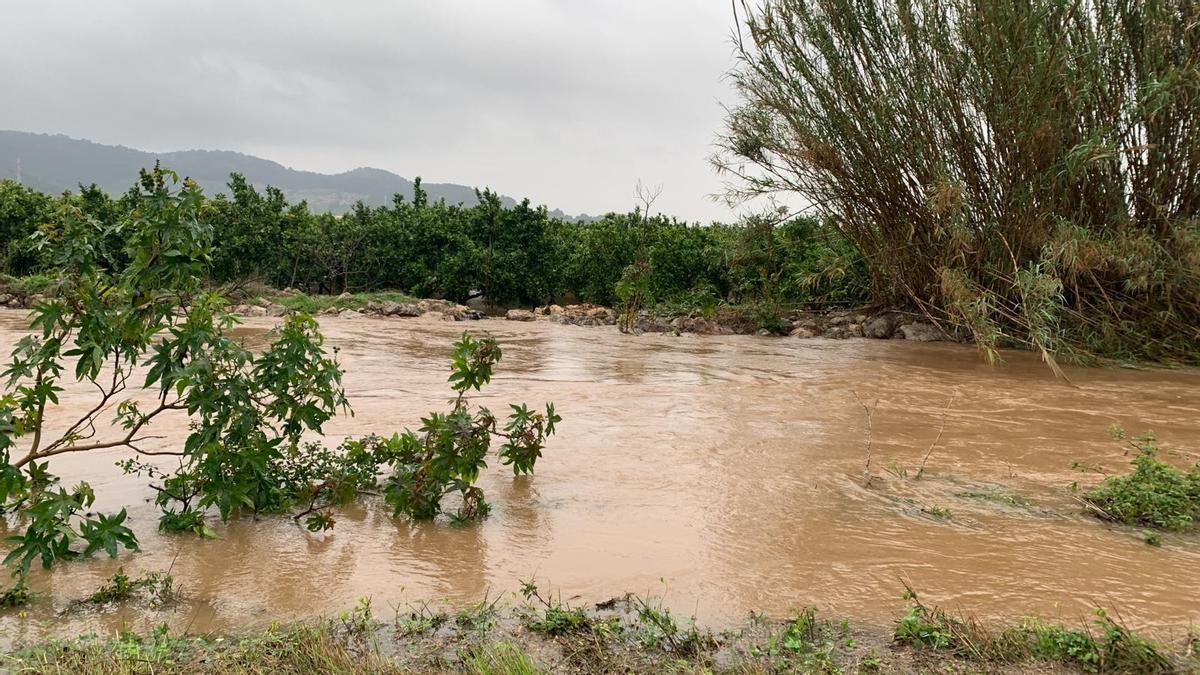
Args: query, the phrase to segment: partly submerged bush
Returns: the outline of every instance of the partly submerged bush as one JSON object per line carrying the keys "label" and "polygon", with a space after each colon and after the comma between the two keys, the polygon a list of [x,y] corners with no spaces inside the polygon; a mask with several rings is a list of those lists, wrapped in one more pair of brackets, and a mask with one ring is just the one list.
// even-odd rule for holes
{"label": "partly submerged bush", "polygon": [[[288,316],[265,351],[256,355],[225,333],[235,320],[224,311],[224,299],[201,286],[212,245],[212,231],[200,221],[207,202],[196,185],[159,168],[144,173],[131,210],[115,223],[103,223],[69,204],[31,242],[57,273],[51,294],[34,306],[30,315],[31,334],[19,340],[3,373],[5,380],[0,396],[0,512],[13,512],[27,524],[4,561],[20,576],[36,561],[49,568],[55,561],[138,548],[124,509],[114,514],[91,513],[96,494],[85,481],[66,490],[49,468],[54,456],[122,449],[141,456],[171,455],[179,459],[176,470],[158,475],[159,504],[181,519],[212,506],[227,518],[232,508],[266,509],[274,503],[277,491],[264,480],[265,468],[309,431],[316,431],[345,404],[339,364],[325,352],[315,321],[305,315]],[[182,447],[164,450],[148,447],[149,429],[164,414],[187,414],[191,431]],[[66,419],[57,407],[59,394],[71,378],[96,390],[95,400],[80,416]],[[130,460],[127,470],[153,469]],[[134,393],[143,388],[152,394],[149,400]],[[144,379],[134,371],[147,365]],[[165,508],[179,502],[183,509]]]}
{"label": "partly submerged bush", "polygon": [[485,516],[489,508],[481,489],[473,484],[486,465],[493,436],[504,440],[497,453],[502,463],[512,467],[514,474],[530,474],[544,448],[546,439],[555,432],[555,426],[561,419],[550,402],[542,412],[529,409],[525,404],[510,404],[511,413],[503,424],[489,409],[480,407],[472,411],[466,396],[470,390],[479,390],[491,380],[493,368],[501,360],[501,350],[493,337],[474,338],[466,332],[454,346],[450,383],[456,394],[449,413],[430,413],[416,433],[409,430],[384,442],[383,459],[393,468],[393,475],[386,481],[384,495],[396,514],[421,519],[432,518],[442,512],[442,501],[448,494],[457,493],[461,501],[454,518],[459,521]]}
{"label": "partly submerged bush", "polygon": [[1130,525],[1140,525],[1173,530],[1185,529],[1200,521],[1200,463],[1185,472],[1156,458],[1158,451],[1156,440],[1151,434],[1145,434],[1132,443],[1137,452],[1132,462],[1135,471],[1127,475],[1107,477],[1101,484],[1086,493],[1085,500],[1097,509],[1097,514]]}

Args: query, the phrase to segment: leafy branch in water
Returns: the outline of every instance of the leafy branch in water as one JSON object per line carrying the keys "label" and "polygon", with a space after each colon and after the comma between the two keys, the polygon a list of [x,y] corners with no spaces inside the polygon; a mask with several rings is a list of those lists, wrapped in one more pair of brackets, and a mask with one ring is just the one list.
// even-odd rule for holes
{"label": "leafy branch in water", "polygon": [[[338,362],[325,354],[315,320],[301,314],[286,318],[266,352],[256,356],[224,333],[235,323],[220,296],[201,287],[212,244],[212,231],[199,220],[206,205],[198,186],[158,167],[142,174],[141,185],[131,197],[136,206],[119,222],[105,226],[77,208],[64,206],[54,224],[41,228],[34,243],[60,273],[47,298],[35,305],[30,316],[32,334],[19,341],[2,375],[6,380],[0,402],[0,508],[28,522],[5,561],[23,576],[36,559],[49,568],[56,560],[86,557],[102,550],[115,558],[120,548],[137,550],[137,539],[125,523],[126,513],[90,515],[95,495],[86,482],[66,491],[49,471],[49,458],[64,454],[125,448],[141,456],[178,456],[178,469],[167,474],[139,461],[124,462],[125,469],[156,477],[164,528],[203,530],[203,510],[214,505],[225,519],[235,506],[261,511],[277,504],[279,491],[268,480],[268,467],[308,431],[320,431],[322,424],[346,406]],[[161,416],[173,413],[190,416],[192,430],[181,449],[152,450],[147,428]],[[97,390],[94,404],[75,420],[48,420],[69,376]],[[155,394],[151,405],[127,395],[136,367],[149,367],[140,387]],[[66,428],[55,438],[49,428]]]}
{"label": "leafy branch in water", "polygon": [[449,382],[456,393],[450,412],[429,414],[416,432],[409,430],[384,441],[386,459],[394,471],[385,484],[384,497],[396,514],[421,519],[430,519],[442,512],[442,499],[457,492],[462,502],[452,518],[458,522],[486,516],[490,508],[481,489],[474,484],[487,459],[493,436],[504,441],[497,453],[502,463],[511,466],[515,475],[531,473],[544,448],[546,439],[555,432],[555,426],[561,419],[550,402],[542,412],[531,410],[524,404],[510,405],[512,411],[503,425],[490,410],[481,406],[473,411],[465,396],[470,390],[478,391],[490,382],[495,364],[501,360],[502,351],[492,336],[475,339],[467,332],[454,346]]}

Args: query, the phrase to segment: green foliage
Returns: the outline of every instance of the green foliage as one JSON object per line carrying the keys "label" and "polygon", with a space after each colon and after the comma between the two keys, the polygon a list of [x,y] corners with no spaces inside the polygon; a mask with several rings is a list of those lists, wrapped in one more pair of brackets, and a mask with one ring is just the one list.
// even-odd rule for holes
{"label": "green foliage", "polygon": [[463,666],[466,672],[472,675],[534,675],[545,672],[520,646],[505,641],[473,647],[467,650],[463,658]]}
{"label": "green foliage", "polygon": [[[488,511],[481,490],[472,484],[485,464],[493,435],[504,440],[496,455],[517,474],[531,473],[559,419],[551,403],[542,413],[517,404],[502,422],[484,407],[472,411],[465,396],[487,384],[502,353],[494,339],[465,336],[455,346],[450,382],[457,395],[450,413],[433,413],[417,433],[346,440],[335,450],[301,440],[348,407],[335,354],[328,354],[315,320],[305,313],[290,314],[269,335],[269,346],[255,354],[225,333],[237,321],[225,311],[225,299],[203,286],[213,255],[213,229],[206,221],[212,208],[195,185],[159,168],[143,174],[140,186],[122,199],[129,210],[106,209],[103,196],[88,192],[79,203],[65,202],[54,223],[43,226],[32,236],[39,254],[56,273],[49,295],[30,312],[30,335],[20,339],[2,376],[6,381],[0,397],[0,513],[13,512],[27,524],[4,559],[22,579],[36,560],[48,568],[57,561],[138,548],[124,512],[91,514],[95,496],[87,482],[66,491],[49,469],[50,458],[65,453],[124,448],[137,455],[117,462],[125,472],[148,477],[162,513],[161,530],[215,536],[205,520],[212,511],[225,521],[238,509],[258,514],[292,511],[310,532],[323,532],[335,525],[328,509],[376,488],[381,467],[392,466],[384,497],[398,513],[425,519],[439,514],[443,496],[455,491],[463,498],[456,519],[479,518]],[[46,422],[67,377],[88,383],[98,391],[96,405],[77,419]],[[189,417],[189,434],[181,447],[165,450],[145,448],[145,429],[160,415],[174,410]],[[149,405],[126,392],[136,367],[147,367],[141,386],[155,397]],[[270,193],[270,204],[259,203],[247,185],[237,185],[238,199],[273,214],[282,197]],[[171,455],[177,459],[169,472],[137,456]],[[115,422],[107,427],[98,416],[114,409]],[[56,439],[43,432],[50,427],[66,429]],[[251,238],[246,251],[264,244]],[[128,591],[116,578],[115,593]]]}
{"label": "green foliage", "polygon": [[650,645],[657,645],[674,654],[682,656],[694,655],[712,646],[713,640],[711,635],[698,629],[693,618],[688,621],[686,627],[680,627],[670,612],[659,603],[652,603],[643,598],[637,598],[637,616],[641,631],[641,638],[644,643]]}
{"label": "green foliage", "polygon": [[1022,345],[1038,350],[1052,365],[1058,357],[1088,360],[1100,357],[1198,362],[1200,313],[1200,137],[1194,130],[1200,122],[1200,7],[1191,0],[1131,3],[1120,0],[1040,0],[1024,3],[920,0],[771,0],[739,3],[739,64],[732,76],[742,102],[730,110],[715,165],[731,178],[731,199],[785,194],[807,203],[860,250],[875,304],[906,304],[971,333],[985,354],[994,357],[999,346]]}
{"label": "green foliage", "polygon": [[526,623],[531,630],[553,636],[558,636],[587,629],[591,622],[581,608],[569,608],[561,606],[554,606],[545,609],[541,616]]}
{"label": "green foliage", "polygon": [[415,635],[435,630],[448,622],[450,617],[446,612],[431,610],[427,604],[422,604],[419,608],[397,617],[397,628],[400,635]]}
{"label": "green foliage", "polygon": [[[143,448],[145,426],[167,411],[185,411],[191,418],[190,433],[182,448],[165,452],[179,457],[178,469],[166,475],[131,459],[121,464],[130,472],[145,472],[159,481],[157,502],[165,511],[163,527],[204,532],[201,513],[213,506],[226,519],[235,506],[263,510],[279,508],[286,499],[269,480],[271,464],[346,405],[336,361],[325,354],[315,321],[305,315],[288,316],[265,351],[257,356],[223,333],[235,320],[223,311],[223,299],[202,287],[211,250],[212,232],[201,220],[206,203],[196,186],[158,168],[143,174],[140,187],[128,197],[132,208],[115,222],[102,222],[78,204],[65,204],[54,223],[43,226],[34,236],[35,249],[59,272],[51,295],[34,307],[29,318],[32,334],[19,341],[2,376],[7,379],[0,400],[0,507],[29,520],[24,533],[11,539],[16,546],[4,560],[22,575],[38,559],[47,568],[57,560],[138,548],[125,514],[88,514],[95,495],[85,482],[67,492],[49,471],[49,458],[65,453],[124,448],[140,454],[165,454]],[[67,429],[55,439],[45,434],[47,410],[56,404],[65,376],[88,383],[98,391],[98,403],[80,418],[53,425]],[[124,393],[136,366],[149,366],[142,385],[156,394],[149,407]],[[112,405],[117,437],[104,440],[98,417]]]}
{"label": "green foliage", "polygon": [[636,323],[639,313],[648,305],[654,303],[650,288],[650,263],[644,260],[637,260],[626,267],[616,286],[616,296],[620,303],[619,320],[619,326],[622,332],[632,332]]}
{"label": "green foliage", "polygon": [[785,624],[780,634],[770,636],[765,654],[775,660],[776,670],[780,672],[837,673],[842,671],[835,665],[833,656],[838,646],[838,633],[842,633],[842,642],[848,644],[853,642],[845,637],[846,630],[838,630],[828,622],[817,620],[816,608],[808,607],[799,612],[795,618]]}
{"label": "green foliage", "polygon": [[0,591],[0,609],[8,609],[20,607],[27,605],[33,600],[34,594],[31,590],[26,576],[22,575],[16,579],[13,587]]}
{"label": "green foliage", "polygon": [[494,367],[503,354],[492,336],[477,339],[465,332],[454,346],[449,381],[456,394],[450,412],[429,414],[416,432],[409,430],[383,441],[382,458],[391,465],[393,472],[385,484],[384,498],[397,514],[419,519],[430,519],[442,512],[442,500],[447,494],[458,493],[461,501],[453,519],[463,521],[484,517],[490,508],[481,489],[473,484],[485,466],[493,435],[504,441],[497,453],[503,464],[512,466],[514,474],[530,474],[543,450],[546,438],[554,433],[556,423],[561,420],[550,403],[543,412],[532,411],[523,404],[510,406],[512,412],[502,428],[498,419],[486,408],[471,409],[465,394],[472,390],[478,391],[490,381]]}
{"label": "green foliage", "polygon": [[1132,462],[1134,469],[1131,474],[1108,477],[1099,485],[1085,493],[1084,499],[1098,510],[1096,514],[1130,525],[1139,525],[1170,530],[1182,530],[1193,526],[1200,518],[1200,463],[1186,472],[1157,459],[1158,447],[1154,435],[1146,434],[1131,442],[1137,454]]}
{"label": "green foliage", "polygon": [[[403,302],[411,296],[447,298],[461,302],[480,294],[496,305],[517,306],[579,300],[615,307],[619,300],[618,287],[627,269],[638,263],[638,290],[647,306],[651,300],[682,305],[685,313],[719,303],[844,304],[866,298],[867,278],[861,257],[836,228],[811,218],[756,217],[737,224],[694,225],[637,210],[579,222],[559,220],[525,202],[506,208],[496,194],[483,190],[475,207],[429,201],[418,180],[412,201],[397,196],[391,205],[370,208],[360,204],[342,217],[312,212],[304,202],[292,204],[274,187],[260,191],[238,174],[232,174],[226,193],[207,201],[196,217],[213,235],[205,272],[207,282],[239,284],[248,280],[304,290],[303,294],[271,298],[290,309],[312,314],[330,307],[359,308],[383,289],[404,289],[407,293],[381,298]],[[12,241],[27,259],[11,266],[12,273],[55,272],[55,261],[22,242],[65,209],[75,210],[106,228],[118,224],[143,198],[140,187],[115,200],[91,185],[77,194],[53,198],[11,183],[0,191],[0,227],[19,231]],[[105,244],[121,258],[119,232],[111,228]],[[351,299],[336,299],[344,290],[355,294]]]}
{"label": "green foliage", "polygon": [[267,300],[280,305],[292,311],[314,315],[330,308],[362,310],[369,302],[387,302],[408,303],[415,302],[417,299],[403,293],[393,292],[373,292],[369,293],[355,293],[346,298],[340,296],[312,296],[302,293],[267,296]]}
{"label": "green foliage", "polygon": [[1095,611],[1095,633],[1086,629],[1071,629],[1030,619],[1018,627],[1006,629],[997,634],[989,631],[975,621],[950,617],[941,609],[928,607],[920,603],[910,589],[908,595],[914,602],[896,625],[895,640],[912,646],[953,652],[958,656],[978,661],[1015,662],[1034,660],[1073,664],[1088,672],[1119,672],[1160,673],[1179,672],[1176,663],[1160,646],[1139,636],[1112,620],[1102,608]]}
{"label": "green foliage", "polygon": [[87,604],[96,605],[125,602],[140,592],[146,594],[150,608],[157,608],[171,604],[178,598],[179,592],[170,574],[162,572],[150,572],[134,579],[126,575],[123,568],[119,568],[117,572],[104,584],[85,600],[72,604],[76,606]]}
{"label": "green foliage", "polygon": [[[69,492],[60,487],[56,490],[36,490],[27,492],[19,512],[30,520],[24,534],[9,537],[8,541],[16,545],[4,559],[4,564],[12,566],[14,576],[24,577],[35,560],[39,560],[44,568],[50,568],[56,560],[88,557],[101,548],[112,557],[117,556],[118,546],[137,551],[138,545],[133,532],[123,524],[127,516],[125,509],[112,516],[98,513],[95,518],[82,514],[90,508],[96,496],[88,484],[82,482]],[[77,541],[85,543],[83,551],[73,547]]]}
{"label": "green foliage", "polygon": [[29,244],[29,240],[40,227],[54,219],[56,205],[52,197],[33,190],[11,180],[2,180],[0,184],[0,274],[22,276],[31,273],[40,266],[41,258]]}

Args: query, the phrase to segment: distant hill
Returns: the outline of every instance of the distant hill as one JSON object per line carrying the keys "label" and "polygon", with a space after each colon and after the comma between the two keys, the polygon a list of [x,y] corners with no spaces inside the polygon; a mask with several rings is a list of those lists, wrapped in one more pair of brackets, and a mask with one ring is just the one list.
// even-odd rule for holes
{"label": "distant hill", "polygon": [[[152,167],[156,161],[198,182],[208,195],[225,192],[230,172],[240,173],[259,189],[271,184],[283,191],[290,201],[306,200],[313,211],[344,213],[360,200],[370,206],[390,204],[395,193],[412,198],[414,182],[391,172],[374,168],[360,168],[337,174],[325,174],[291,169],[276,162],[236,152],[199,150],[153,153],[120,146],[105,145],[65,136],[0,130],[0,180],[17,178],[19,159],[21,182],[49,194],[78,189],[79,184],[96,184],[110,194],[123,194],[136,182],[139,169]],[[443,198],[447,203],[472,205],[478,202],[473,187],[455,184],[422,182],[432,202]],[[508,207],[517,203],[510,197],[501,196]],[[553,210],[552,215],[567,218],[561,211]]]}

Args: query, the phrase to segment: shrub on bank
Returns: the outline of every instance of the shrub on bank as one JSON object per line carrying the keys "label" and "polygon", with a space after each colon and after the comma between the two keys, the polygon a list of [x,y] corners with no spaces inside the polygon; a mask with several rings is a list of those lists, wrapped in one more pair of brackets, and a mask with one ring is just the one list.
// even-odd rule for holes
{"label": "shrub on bank", "polygon": [[858,247],[869,268],[872,298],[876,303],[909,305],[969,332],[989,357],[1002,345],[1022,345],[1041,351],[1046,359],[1106,357],[1200,362],[1200,59],[1200,5],[1192,0],[1163,0],[1154,2],[1043,0],[1016,3],[963,0],[771,0],[738,4],[740,62],[732,76],[743,101],[730,110],[716,163],[732,180],[734,198],[780,194],[804,200]]}

